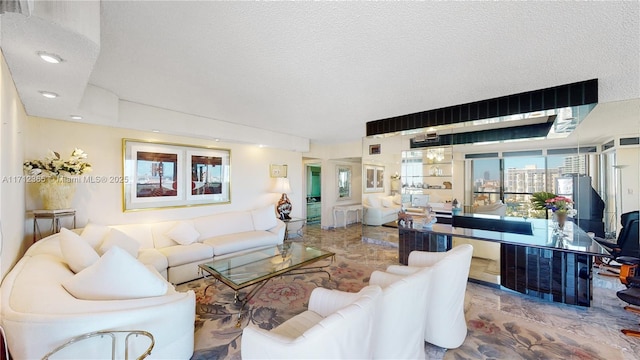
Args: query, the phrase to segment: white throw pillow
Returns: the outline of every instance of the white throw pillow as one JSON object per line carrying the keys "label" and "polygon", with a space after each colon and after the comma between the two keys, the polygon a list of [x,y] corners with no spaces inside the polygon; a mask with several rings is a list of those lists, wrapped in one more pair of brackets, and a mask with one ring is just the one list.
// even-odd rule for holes
{"label": "white throw pillow", "polygon": [[387,197],[382,197],[381,201],[383,206],[386,207],[392,207],[394,206],[393,197],[391,196],[385,196]]}
{"label": "white throw pillow", "polygon": [[88,300],[120,300],[159,296],[166,294],[168,289],[167,282],[157,276],[150,270],[134,258],[126,251],[114,245],[95,263],[77,274],[63,281],[62,285],[70,294],[79,299]]}
{"label": "white throw pillow", "polygon": [[98,248],[104,239],[105,236],[109,233],[110,229],[109,227],[92,223],[88,223],[82,231],[81,236],[85,241],[95,249],[99,249]]}
{"label": "white throw pillow", "polygon": [[110,249],[115,246],[117,246],[126,251],[135,258],[137,258],[138,253],[140,245],[137,241],[129,236],[123,232],[116,229],[111,229],[100,246],[98,251],[102,256]]}
{"label": "white throw pillow", "polygon": [[402,196],[401,194],[397,194],[393,196],[393,202],[397,205],[402,205]]}
{"label": "white throw pillow", "polygon": [[60,231],[60,248],[65,261],[73,272],[77,273],[89,266],[93,265],[100,257],[93,247],[77,234],[63,227]]}
{"label": "white throw pillow", "polygon": [[167,232],[166,234],[169,238],[182,245],[188,245],[197,241],[200,235],[200,234],[194,227],[191,223],[184,221],[180,221]]}
{"label": "white throw pillow", "polygon": [[378,208],[382,207],[382,199],[379,197],[369,197],[369,203],[371,207]]}
{"label": "white throw pillow", "polygon": [[251,213],[255,230],[268,230],[278,225],[275,213],[275,205],[274,204],[258,209],[252,210]]}

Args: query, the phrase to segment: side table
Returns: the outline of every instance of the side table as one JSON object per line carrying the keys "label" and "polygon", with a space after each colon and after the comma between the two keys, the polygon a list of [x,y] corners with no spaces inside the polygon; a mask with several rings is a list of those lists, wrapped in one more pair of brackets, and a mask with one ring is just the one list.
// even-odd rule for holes
{"label": "side table", "polygon": [[33,241],[34,243],[38,240],[42,238],[42,234],[40,228],[38,224],[38,219],[46,219],[51,220],[51,234],[58,233],[61,228],[61,219],[66,218],[72,218],[72,228],[76,227],[76,209],[60,209],[58,210],[33,210]]}
{"label": "side table", "polygon": [[306,223],[306,219],[302,218],[297,218],[293,217],[291,218],[286,220],[282,220],[285,222],[285,231],[284,240],[288,240],[289,238],[290,224],[300,222],[301,226],[295,230],[297,234],[297,235],[301,236],[303,235],[302,230],[304,227]]}
{"label": "side table", "polygon": [[349,211],[350,212],[354,211],[356,214],[356,222],[360,222],[360,213],[362,210],[362,204],[351,204],[353,205],[334,206],[333,211],[334,229],[338,227],[337,222],[337,214],[341,212],[343,214],[344,228],[346,228]]}

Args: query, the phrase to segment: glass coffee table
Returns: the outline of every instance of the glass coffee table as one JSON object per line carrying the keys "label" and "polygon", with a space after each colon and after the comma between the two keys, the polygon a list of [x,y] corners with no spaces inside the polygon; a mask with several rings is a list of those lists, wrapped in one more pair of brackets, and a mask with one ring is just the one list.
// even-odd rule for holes
{"label": "glass coffee table", "polygon": [[[285,242],[281,245],[231,256],[198,265],[205,278],[210,275],[235,291],[234,302],[240,309],[236,326],[240,326],[242,313],[246,305],[272,278],[285,275],[293,275],[320,272],[330,275],[324,268],[328,267],[333,261],[335,253],[298,243]],[[331,258],[331,262],[320,266],[308,267],[310,265],[327,258]],[[250,291],[243,295],[239,290],[255,285]],[[205,289],[205,294],[209,287],[215,284],[210,284]]]}

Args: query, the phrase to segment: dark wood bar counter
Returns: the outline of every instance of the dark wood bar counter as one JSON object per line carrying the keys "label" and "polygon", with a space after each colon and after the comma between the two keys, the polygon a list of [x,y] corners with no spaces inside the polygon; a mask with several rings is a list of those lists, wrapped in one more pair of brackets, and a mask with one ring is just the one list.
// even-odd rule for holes
{"label": "dark wood bar counter", "polygon": [[451,249],[453,237],[458,237],[500,243],[500,285],[505,288],[551,301],[582,306],[590,306],[592,294],[592,274],[593,256],[611,256],[608,252],[575,224],[568,220],[562,233],[554,231],[552,221],[544,219],[528,219],[475,214],[463,214],[452,218],[452,225],[435,223],[431,228],[413,227],[399,227],[399,259],[402,264],[407,264],[408,255],[412,250],[431,251],[445,251]]}

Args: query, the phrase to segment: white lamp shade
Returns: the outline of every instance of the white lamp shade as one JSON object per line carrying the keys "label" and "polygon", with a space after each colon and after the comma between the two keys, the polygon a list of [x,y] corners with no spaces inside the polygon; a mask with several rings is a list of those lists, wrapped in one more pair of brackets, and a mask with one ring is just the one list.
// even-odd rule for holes
{"label": "white lamp shade", "polygon": [[285,194],[289,194],[291,193],[291,189],[290,184],[288,178],[276,178],[276,181],[272,189],[272,192],[276,193]]}

